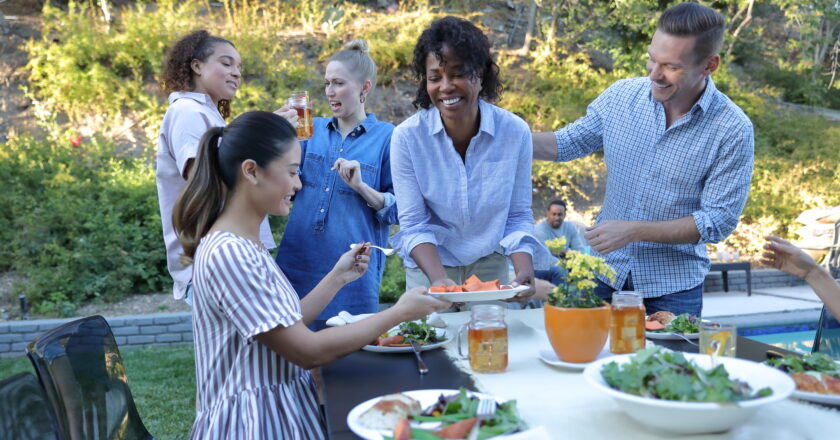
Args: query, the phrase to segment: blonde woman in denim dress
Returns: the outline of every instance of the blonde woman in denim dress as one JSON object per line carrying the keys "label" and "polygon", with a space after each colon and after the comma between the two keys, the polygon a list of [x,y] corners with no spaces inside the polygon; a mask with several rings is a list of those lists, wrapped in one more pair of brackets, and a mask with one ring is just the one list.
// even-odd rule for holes
{"label": "blonde woman in denim dress", "polygon": [[[389,148],[393,124],[377,120],[375,114],[365,112],[365,103],[376,82],[376,66],[368,54],[367,43],[361,39],[345,44],[344,49],[332,55],[326,67],[324,87],[333,117],[313,118],[313,138],[301,142],[302,151],[301,178],[303,187],[297,194],[276,258],[277,263],[303,298],[332,267],[330,262],[334,261],[347,250],[350,244],[365,241],[386,248],[390,224],[397,224],[397,214],[390,167]],[[354,314],[378,312],[380,282],[384,270],[385,256],[379,251],[372,253],[369,269],[361,278],[345,286],[327,306],[311,326],[315,330],[323,328],[327,319],[344,310]],[[306,241],[307,247],[292,245]]]}

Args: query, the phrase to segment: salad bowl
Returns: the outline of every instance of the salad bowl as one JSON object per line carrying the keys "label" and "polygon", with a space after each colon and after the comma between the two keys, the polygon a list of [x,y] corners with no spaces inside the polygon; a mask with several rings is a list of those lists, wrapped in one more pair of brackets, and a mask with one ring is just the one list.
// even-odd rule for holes
{"label": "salad bowl", "polygon": [[[618,390],[609,386],[602,375],[602,368],[612,361],[620,365],[629,362],[633,355],[620,355],[598,360],[588,365],[583,371],[584,379],[597,389],[613,397],[621,410],[637,421],[652,428],[675,434],[698,434],[724,432],[746,421],[763,406],[786,399],[794,392],[795,384],[786,374],[767,366],[747,360],[727,357],[717,357],[717,362],[723,365],[732,379],[737,379],[748,383],[754,392],[767,386],[773,392],[768,396],[733,402],[686,402],[639,396]],[[683,352],[686,359],[705,369],[711,369],[711,356]]]}

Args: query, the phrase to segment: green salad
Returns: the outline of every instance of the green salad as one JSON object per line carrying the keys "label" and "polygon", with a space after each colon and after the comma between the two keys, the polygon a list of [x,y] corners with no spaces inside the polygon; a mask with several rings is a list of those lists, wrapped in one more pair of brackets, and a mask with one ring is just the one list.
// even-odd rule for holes
{"label": "green salad", "polygon": [[[441,422],[441,428],[476,416],[479,398],[470,396],[466,388],[461,388],[457,394],[447,395],[440,395],[435,403],[424,410],[420,415],[412,419],[419,422]],[[515,400],[509,400],[504,403],[497,405],[496,411],[493,417],[482,422],[478,432],[478,439],[486,439],[516,431],[521,423],[518,414]],[[411,440],[442,440],[437,434],[438,430],[424,429],[411,426]],[[384,439],[392,439],[392,437],[385,436]]]}
{"label": "green salad", "polygon": [[699,329],[697,324],[698,320],[696,316],[684,313],[677,316],[667,324],[666,324],[664,328],[660,330],[651,330],[651,332],[662,333],[674,333],[691,334],[698,333]]}
{"label": "green salad", "polygon": [[423,317],[419,322],[414,321],[404,322],[399,325],[399,330],[395,333],[401,335],[405,338],[407,344],[415,341],[423,345],[441,342],[438,338],[436,330],[427,323],[427,318]]}
{"label": "green salad", "polygon": [[840,365],[829,356],[823,353],[810,353],[801,357],[792,355],[776,358],[768,359],[765,364],[783,371],[789,374],[794,373],[804,373],[813,372],[825,374],[840,379]]}
{"label": "green salad", "polygon": [[620,365],[614,361],[604,365],[601,371],[602,376],[610,387],[628,393],[645,397],[686,402],[734,402],[769,396],[773,391],[769,388],[763,388],[754,392],[746,382],[731,378],[722,364],[708,370],[700,367],[685,358],[682,353],[668,350],[659,346],[641,350],[627,363]]}

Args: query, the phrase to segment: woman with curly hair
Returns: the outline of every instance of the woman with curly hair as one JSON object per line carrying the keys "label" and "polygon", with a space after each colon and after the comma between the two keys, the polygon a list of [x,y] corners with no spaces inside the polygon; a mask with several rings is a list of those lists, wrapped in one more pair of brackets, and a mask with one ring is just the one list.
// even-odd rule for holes
{"label": "woman with curly hair", "polygon": [[[412,67],[419,82],[414,105],[421,110],[395,128],[391,143],[391,165],[399,214],[400,232],[392,238],[391,244],[399,250],[405,261],[407,288],[422,285],[460,284],[473,273],[483,280],[499,279],[503,284],[509,283],[508,258],[512,261],[516,277],[511,284],[534,286],[533,260],[543,263],[547,257],[543,247],[533,235],[533,217],[531,209],[531,133],[526,123],[517,116],[492,104],[500,94],[499,69],[490,52],[490,43],[482,31],[466,20],[451,16],[436,20],[423,32],[415,46]],[[532,287],[514,299],[522,302],[534,294]]]}
{"label": "woman with curly hair", "polygon": [[[230,102],[239,88],[241,79],[241,58],[234,45],[230,41],[211,35],[205,30],[199,30],[186,35],[175,43],[164,60],[160,82],[164,90],[170,93],[168,99],[169,105],[161,125],[156,162],[156,180],[164,239],[166,247],[168,269],[174,281],[173,292],[176,299],[185,298],[186,303],[191,304],[188,286],[192,275],[191,269],[181,265],[179,259],[183,251],[172,226],[172,207],[184,187],[197,151],[200,138],[209,128],[226,126],[225,119],[230,116]],[[269,249],[276,247],[266,218],[261,225],[260,240]],[[294,123],[297,119],[295,112],[280,108],[279,114]]]}

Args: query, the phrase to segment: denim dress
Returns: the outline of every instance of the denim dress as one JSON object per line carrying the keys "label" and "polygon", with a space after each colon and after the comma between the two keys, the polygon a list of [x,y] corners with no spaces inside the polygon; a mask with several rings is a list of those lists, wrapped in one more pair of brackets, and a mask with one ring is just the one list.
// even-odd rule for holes
{"label": "denim dress", "polygon": [[[350,244],[366,241],[386,248],[390,224],[397,224],[397,213],[391,175],[389,149],[393,125],[376,119],[373,114],[368,114],[366,119],[342,140],[336,118],[313,118],[313,138],[301,142],[302,154],[301,174],[302,188],[294,197],[294,203],[275,259],[301,298],[305,297],[333,267],[341,255],[348,250]],[[344,286],[318,317],[316,321],[323,321],[344,310],[354,314],[378,312],[380,282],[384,269],[384,255],[380,252],[372,252],[368,269],[362,277]],[[338,158],[359,161],[361,170],[361,178],[369,186],[385,195],[385,206],[377,212],[331,168]]]}

